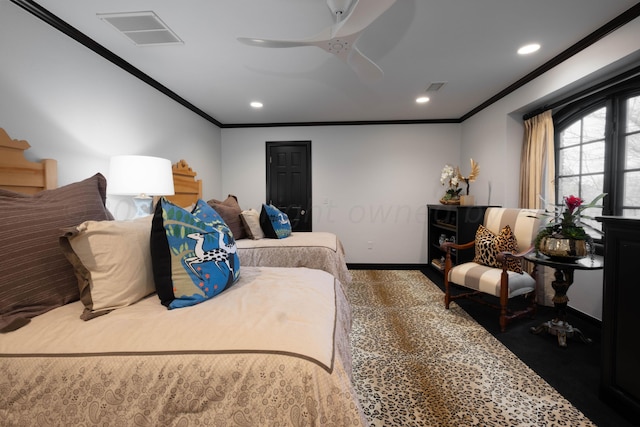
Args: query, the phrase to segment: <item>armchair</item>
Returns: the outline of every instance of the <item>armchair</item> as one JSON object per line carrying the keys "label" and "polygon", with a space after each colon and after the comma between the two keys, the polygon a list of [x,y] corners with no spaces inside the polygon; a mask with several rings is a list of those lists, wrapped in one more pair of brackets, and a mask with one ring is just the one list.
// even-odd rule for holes
{"label": "armchair", "polygon": [[[485,213],[484,222],[478,228],[475,240],[467,243],[459,244],[447,242],[442,245],[442,249],[446,252],[444,277],[445,293],[445,306],[448,310],[451,301],[460,298],[469,298],[500,310],[499,321],[501,331],[504,332],[508,323],[512,320],[526,315],[533,316],[536,310],[535,292],[536,288],[536,280],[522,268],[522,258],[534,248],[534,241],[541,225],[542,211],[536,210],[508,208],[488,208]],[[462,250],[475,248],[475,257],[473,261],[457,265],[452,264],[451,250]],[[531,297],[527,308],[513,312],[508,306],[509,299],[526,293]],[[499,305],[474,297],[480,297],[485,293],[499,298]],[[469,291],[453,295],[451,293],[452,283],[468,289]]]}

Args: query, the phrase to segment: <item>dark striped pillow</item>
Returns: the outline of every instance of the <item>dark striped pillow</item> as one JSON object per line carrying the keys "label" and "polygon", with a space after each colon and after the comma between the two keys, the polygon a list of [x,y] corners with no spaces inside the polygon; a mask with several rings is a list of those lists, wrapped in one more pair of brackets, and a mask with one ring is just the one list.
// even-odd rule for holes
{"label": "dark striped pillow", "polygon": [[26,195],[6,190],[0,190],[0,332],[7,332],[27,324],[29,319],[54,308],[79,299],[79,291],[73,268],[61,251],[59,243],[63,228],[75,226],[87,220],[112,220],[112,216],[106,208],[106,179],[99,173],[88,179],[52,190],[46,190],[34,195]]}

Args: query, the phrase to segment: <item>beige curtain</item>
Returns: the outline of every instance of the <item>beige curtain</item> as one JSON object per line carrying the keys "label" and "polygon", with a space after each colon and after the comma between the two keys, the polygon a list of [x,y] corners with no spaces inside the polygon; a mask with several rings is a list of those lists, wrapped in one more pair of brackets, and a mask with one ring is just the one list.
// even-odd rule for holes
{"label": "beige curtain", "polygon": [[[555,203],[555,187],[554,183],[555,173],[554,130],[551,109],[543,113],[524,121],[525,129],[521,159],[519,208],[540,209],[546,208],[541,197],[549,203]],[[553,270],[539,266],[537,273],[537,300],[539,304],[551,306],[554,293],[551,283],[554,277]]]}
{"label": "beige curtain", "polygon": [[554,185],[555,171],[554,142],[554,131],[551,110],[547,110],[543,113],[524,121],[525,130],[521,161],[519,208],[539,209],[544,207],[540,198],[541,196],[550,203],[555,203],[555,189]]}

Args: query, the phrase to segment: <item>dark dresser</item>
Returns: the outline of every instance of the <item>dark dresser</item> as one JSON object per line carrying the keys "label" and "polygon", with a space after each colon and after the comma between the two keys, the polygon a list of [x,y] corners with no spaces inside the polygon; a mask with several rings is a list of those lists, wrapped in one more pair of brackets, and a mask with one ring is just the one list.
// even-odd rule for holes
{"label": "dark dresser", "polygon": [[601,398],[617,409],[635,425],[640,425],[640,219],[616,217],[598,217],[598,221],[602,222],[605,234],[604,247],[604,284],[603,289],[601,391]]}
{"label": "dark dresser", "polygon": [[[444,264],[440,262],[441,257],[444,257],[445,252],[440,249],[440,239],[453,240],[457,243],[466,243],[474,240],[478,225],[483,223],[486,209],[493,206],[468,206],[433,204],[428,204],[428,258],[433,268],[441,272],[444,270]],[[458,254],[455,250],[452,253],[453,263],[458,264],[472,260],[475,254],[474,249],[469,249]]]}

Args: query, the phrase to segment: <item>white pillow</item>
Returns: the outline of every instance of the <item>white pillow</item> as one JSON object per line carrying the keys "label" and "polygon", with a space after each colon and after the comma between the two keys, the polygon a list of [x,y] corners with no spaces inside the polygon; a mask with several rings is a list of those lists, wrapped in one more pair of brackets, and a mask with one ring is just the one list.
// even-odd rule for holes
{"label": "white pillow", "polygon": [[131,221],[88,221],[68,230],[60,240],[63,252],[74,268],[80,292],[80,298],[85,306],[84,312],[80,317],[84,320],[89,320],[119,308],[133,304],[151,293],[155,292],[150,247],[151,225],[153,214]]}
{"label": "white pillow", "polygon": [[245,230],[251,239],[261,239],[265,237],[265,235],[260,225],[260,214],[256,209],[252,209],[242,211],[240,215],[244,226]]}

